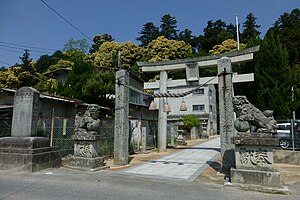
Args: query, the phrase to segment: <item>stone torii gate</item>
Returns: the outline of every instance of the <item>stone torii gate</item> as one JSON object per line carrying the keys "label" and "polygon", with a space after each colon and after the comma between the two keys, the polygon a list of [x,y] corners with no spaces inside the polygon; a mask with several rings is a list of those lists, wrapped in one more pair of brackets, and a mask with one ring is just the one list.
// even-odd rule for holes
{"label": "stone torii gate", "polygon": [[[138,66],[142,67],[142,71],[146,73],[160,73],[160,80],[151,84],[150,82],[144,84],[144,89],[150,89],[159,88],[159,92],[167,97],[167,90],[168,86],[186,86],[198,82],[199,85],[208,84],[219,84],[219,102],[220,124],[220,132],[222,163],[223,170],[228,171],[231,167],[235,165],[234,154],[234,144],[231,143],[232,139],[235,135],[234,126],[234,114],[232,101],[233,93],[233,83],[254,81],[254,74],[242,74],[240,75],[232,73],[232,69],[231,64],[241,63],[253,60],[253,54],[259,50],[259,46],[255,46],[255,47],[228,53],[203,57],[177,60],[154,62],[137,62]],[[166,151],[167,131],[167,113],[163,112],[163,100],[161,97],[159,100],[158,137],[158,148],[160,152]],[[199,77],[199,69],[214,67],[214,66],[218,66],[218,77]],[[186,70],[186,79],[176,80],[168,80],[167,71],[173,71],[176,70]]]}

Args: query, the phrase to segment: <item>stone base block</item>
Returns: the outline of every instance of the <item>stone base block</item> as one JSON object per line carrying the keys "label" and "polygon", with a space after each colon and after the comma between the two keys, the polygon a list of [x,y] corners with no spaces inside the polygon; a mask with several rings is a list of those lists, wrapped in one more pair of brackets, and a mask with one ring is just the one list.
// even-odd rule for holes
{"label": "stone base block", "polygon": [[200,138],[203,139],[208,139],[210,137],[207,135],[200,135]]}
{"label": "stone base block", "polygon": [[49,139],[45,137],[2,137],[4,138],[0,138],[0,148],[9,148],[28,149],[34,149],[38,148],[49,147],[50,145]]}
{"label": "stone base block", "polygon": [[70,162],[69,163],[70,167],[75,167],[87,169],[91,171],[95,171],[95,169],[100,168],[105,166],[104,159],[104,157],[87,158],[83,157],[78,157],[74,156],[70,158]]}
{"label": "stone base block", "polygon": [[283,188],[281,184],[280,177],[280,173],[277,171],[259,171],[255,170],[235,169],[231,169],[231,183],[234,185],[239,185],[245,187],[249,187],[251,186],[253,188],[257,187],[261,187],[277,189],[279,190]]}
{"label": "stone base block", "polygon": [[62,163],[60,152],[57,147],[46,147],[48,142],[48,138],[42,138],[28,137],[24,138],[16,137],[9,137],[5,138],[0,138],[0,169],[14,169],[28,172],[32,172],[48,168],[60,167]]}

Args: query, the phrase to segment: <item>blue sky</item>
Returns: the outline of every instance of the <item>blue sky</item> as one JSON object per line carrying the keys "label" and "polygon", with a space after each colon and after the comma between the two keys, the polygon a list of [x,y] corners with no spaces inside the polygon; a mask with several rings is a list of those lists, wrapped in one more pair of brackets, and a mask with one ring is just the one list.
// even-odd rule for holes
{"label": "blue sky", "polygon": [[[198,35],[203,33],[203,29],[209,20],[217,21],[219,18],[227,23],[235,23],[235,15],[238,14],[240,25],[244,22],[247,14],[252,13],[257,17],[257,23],[262,26],[259,30],[263,35],[284,12],[290,13],[292,9],[299,8],[300,0],[183,0],[114,0],[110,1],[96,0],[43,0],[90,38],[92,39],[94,35],[108,33],[118,42],[132,41],[139,44],[135,39],[139,36],[138,32],[142,29],[144,24],[148,22],[153,22],[156,26],[160,26],[160,20],[163,15],[168,14],[176,18],[178,29],[183,30],[187,28],[193,31],[193,35]],[[23,53],[23,47],[14,45],[9,45],[8,43],[33,47],[46,48],[44,49],[37,49],[29,48],[32,59],[36,59],[47,52],[50,56],[54,49],[61,50],[69,38],[80,39],[86,38],[84,36],[63,20],[39,0],[0,0],[0,66],[8,67],[10,65],[21,62],[19,58]],[[43,52],[34,51],[32,50],[38,50]]]}

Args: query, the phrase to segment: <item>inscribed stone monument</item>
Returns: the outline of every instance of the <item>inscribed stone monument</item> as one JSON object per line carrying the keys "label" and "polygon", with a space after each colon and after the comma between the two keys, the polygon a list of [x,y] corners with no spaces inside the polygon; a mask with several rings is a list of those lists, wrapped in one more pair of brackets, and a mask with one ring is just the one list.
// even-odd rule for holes
{"label": "inscribed stone monument", "polygon": [[23,87],[16,91],[16,93],[14,99],[14,104],[12,124],[11,136],[16,137],[25,137],[36,136],[37,134],[37,125],[41,108],[41,103],[39,99],[39,92],[33,88],[27,87]]}
{"label": "inscribed stone monument", "polygon": [[129,122],[128,118],[129,112],[129,88],[125,86],[129,85],[129,76],[128,72],[124,70],[116,71],[116,78],[117,82],[115,90],[115,113],[114,136],[114,165],[125,165],[129,163]]}
{"label": "inscribed stone monument", "polygon": [[222,157],[222,170],[226,177],[230,177],[230,168],[235,166],[234,145],[232,142],[232,140],[235,135],[234,127],[233,123],[234,117],[233,105],[232,101],[233,93],[232,74],[233,76],[231,65],[231,59],[224,57],[218,60],[218,77],[219,99],[219,105],[220,127],[221,153]]}
{"label": "inscribed stone monument", "polygon": [[40,93],[32,87],[23,87],[16,91],[14,99],[14,104],[12,126],[12,137],[8,137],[0,138],[0,169],[17,168],[23,171],[32,172],[51,167],[61,167],[61,156],[58,147],[50,147],[49,139],[45,137],[37,137],[38,133],[38,125],[40,112],[42,104],[39,98]]}

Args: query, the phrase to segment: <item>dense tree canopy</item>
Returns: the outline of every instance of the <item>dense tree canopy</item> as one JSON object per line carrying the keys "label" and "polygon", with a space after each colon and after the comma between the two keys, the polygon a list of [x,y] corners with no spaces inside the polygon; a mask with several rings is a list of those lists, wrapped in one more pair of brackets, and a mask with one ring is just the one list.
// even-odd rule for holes
{"label": "dense tree canopy", "polygon": [[[212,50],[209,51],[211,55],[212,54],[217,54],[229,52],[236,51],[237,49],[237,42],[235,40],[231,39],[228,39],[224,41],[223,40],[222,44],[215,45]],[[240,45],[240,50],[245,48],[246,46],[246,45],[242,43],[238,44]]]}
{"label": "dense tree canopy", "polygon": [[299,9],[295,9],[289,14],[290,13],[285,13],[275,22],[273,27],[268,30],[267,35],[272,34],[278,35],[283,46],[286,47],[289,53],[290,61],[290,63],[300,63],[300,14],[300,10]]}
{"label": "dense tree canopy", "polygon": [[280,43],[279,36],[270,35],[265,37],[262,43],[260,53],[257,55],[255,68],[256,82],[258,90],[257,91],[257,106],[263,110],[272,109],[274,110],[274,114],[278,119],[283,119],[290,115],[291,111],[291,88],[293,84],[292,71],[289,65],[288,60],[288,55],[287,51]]}
{"label": "dense tree canopy", "polygon": [[55,65],[58,61],[65,58],[65,56],[63,52],[58,50],[59,51],[55,51],[51,56],[47,55],[43,55],[36,61],[35,65],[35,69],[40,73],[46,72],[51,65]]}
{"label": "dense tree canopy", "polygon": [[89,47],[88,43],[86,39],[76,40],[72,38],[68,40],[69,41],[64,44],[64,46],[63,51],[67,51],[65,52],[72,51],[80,51],[84,53],[86,53]]}
{"label": "dense tree canopy", "polygon": [[99,47],[105,42],[110,42],[114,41],[113,37],[111,35],[107,34],[101,34],[103,35],[98,35],[94,36],[93,40],[94,44],[93,43],[89,51],[90,53],[94,53],[98,51]]}
{"label": "dense tree canopy", "polygon": [[163,36],[161,36],[149,43],[147,47],[148,59],[149,62],[160,61],[169,60],[180,59],[189,57],[192,53],[192,47],[188,44],[187,44],[183,41],[169,40]]}
{"label": "dense tree canopy", "polygon": [[199,127],[200,125],[200,121],[198,117],[194,115],[188,115],[184,117],[183,120],[184,125],[189,129],[193,127]]}
{"label": "dense tree canopy", "polygon": [[232,25],[228,26],[227,27],[226,23],[221,20],[218,20],[214,22],[211,20],[207,22],[207,26],[204,29],[204,35],[200,37],[200,40],[201,50],[204,51],[208,52],[210,50],[216,45],[221,44],[224,40],[228,39],[232,39],[234,38],[234,34],[232,30]]}

